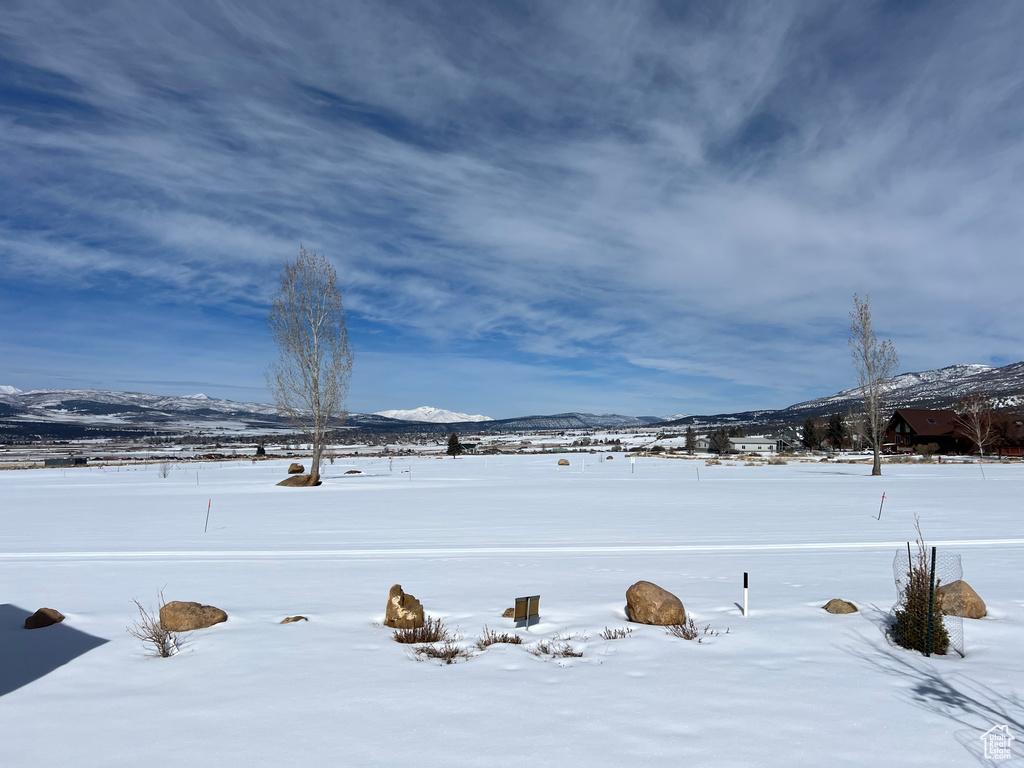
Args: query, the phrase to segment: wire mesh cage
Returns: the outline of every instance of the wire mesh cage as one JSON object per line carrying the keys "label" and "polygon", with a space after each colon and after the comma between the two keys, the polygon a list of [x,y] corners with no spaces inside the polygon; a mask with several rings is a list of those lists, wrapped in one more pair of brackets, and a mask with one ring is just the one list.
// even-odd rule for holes
{"label": "wire mesh cage", "polygon": [[897,645],[924,653],[943,655],[954,651],[961,657],[965,656],[964,646],[963,621],[962,617],[943,614],[941,596],[938,592],[940,587],[962,579],[961,558],[958,554],[939,552],[918,542],[917,551],[912,553],[910,544],[898,550],[893,562],[893,571],[897,594],[897,601],[892,610],[890,637]]}

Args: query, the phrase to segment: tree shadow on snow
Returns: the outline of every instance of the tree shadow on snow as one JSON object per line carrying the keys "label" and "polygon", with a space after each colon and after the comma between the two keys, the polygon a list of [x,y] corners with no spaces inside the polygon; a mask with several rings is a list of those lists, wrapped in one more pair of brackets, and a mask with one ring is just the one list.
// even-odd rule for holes
{"label": "tree shadow on snow", "polygon": [[[887,636],[883,645],[866,638],[864,647],[843,649],[886,675],[907,681],[909,688],[898,691],[913,705],[925,711],[943,716],[961,727],[953,731],[954,737],[979,764],[992,765],[991,759],[985,758],[981,736],[994,726],[1007,725],[1014,734],[1024,733],[1024,700],[1018,693],[999,691],[986,684],[969,678],[962,667],[955,667],[956,654],[950,659],[940,656],[929,659],[918,652],[892,646]],[[889,624],[882,618],[889,615],[872,605],[876,612],[869,620],[885,632]],[[1014,753],[1013,758],[999,763],[1004,766],[1023,766],[1024,761]]]}
{"label": "tree shadow on snow", "polygon": [[24,622],[32,613],[12,604],[0,604],[0,696],[5,695],[38,679],[108,641],[77,630],[63,622],[47,627],[30,630],[24,629]]}

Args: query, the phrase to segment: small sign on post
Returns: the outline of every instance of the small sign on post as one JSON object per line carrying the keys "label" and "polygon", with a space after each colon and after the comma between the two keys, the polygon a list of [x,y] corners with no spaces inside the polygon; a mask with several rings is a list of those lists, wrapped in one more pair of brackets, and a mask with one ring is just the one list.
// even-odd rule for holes
{"label": "small sign on post", "polygon": [[539,605],[540,595],[520,597],[515,598],[514,617],[516,627],[528,627],[539,622]]}

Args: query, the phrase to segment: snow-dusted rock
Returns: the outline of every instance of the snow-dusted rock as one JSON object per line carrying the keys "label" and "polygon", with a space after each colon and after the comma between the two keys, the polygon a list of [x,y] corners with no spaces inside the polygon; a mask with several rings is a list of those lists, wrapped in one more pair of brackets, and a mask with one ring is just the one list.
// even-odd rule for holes
{"label": "snow-dusted rock", "polygon": [[638,623],[665,626],[685,623],[686,617],[684,606],[678,597],[657,585],[647,581],[639,581],[631,586],[626,593],[627,604],[626,608],[627,618],[631,621]]}
{"label": "snow-dusted rock", "polygon": [[159,615],[161,627],[166,631],[181,632],[205,628],[226,621],[228,617],[225,611],[214,606],[205,605],[195,602],[171,601],[160,608]]}
{"label": "snow-dusted rock", "polygon": [[319,486],[321,482],[319,475],[303,474],[292,474],[287,478],[277,483],[276,486],[293,487],[306,487]]}
{"label": "snow-dusted rock", "polygon": [[973,588],[966,581],[958,580],[936,588],[936,597],[943,613],[949,615],[975,619],[983,618],[987,613],[986,604]]}
{"label": "snow-dusted rock", "polygon": [[294,462],[290,464],[288,470],[288,474],[301,474],[305,472],[304,465]]}
{"label": "snow-dusted rock", "polygon": [[26,618],[24,625],[24,629],[34,629],[46,627],[63,621],[66,617],[55,609],[43,607],[39,609],[32,615]]}
{"label": "snow-dusted rock", "polygon": [[854,604],[838,598],[834,598],[827,602],[822,608],[826,611],[833,614],[848,614],[858,612],[858,610]]}
{"label": "snow-dusted rock", "polygon": [[424,613],[422,605],[415,597],[404,592],[400,584],[395,584],[390,588],[386,609],[386,614],[384,624],[389,627],[404,629],[413,629],[422,627],[424,623]]}

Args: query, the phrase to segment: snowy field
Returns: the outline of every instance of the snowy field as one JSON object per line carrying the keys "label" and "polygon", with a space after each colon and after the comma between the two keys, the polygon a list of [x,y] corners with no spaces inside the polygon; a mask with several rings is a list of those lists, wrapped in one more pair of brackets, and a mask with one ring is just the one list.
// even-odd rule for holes
{"label": "snowy field", "polygon": [[[1017,737],[1008,766],[1024,763],[1024,465],[972,465],[892,465],[874,479],[864,465],[708,466],[699,461],[639,459],[632,474],[628,458],[573,455],[570,467],[557,468],[555,456],[396,460],[362,459],[328,465],[321,489],[278,489],[285,465],[279,462],[189,464],[162,478],[156,467],[0,471],[0,766],[490,766],[499,765],[616,766],[961,766],[998,764],[983,757],[983,733],[1003,724]],[[964,577],[988,603],[988,619],[964,622],[966,657],[926,657],[889,646],[882,629],[896,597],[891,568],[896,549],[913,537],[916,512],[929,543],[962,556]],[[391,584],[399,583],[472,645],[484,626],[525,636],[526,645],[495,645],[451,667],[414,659],[380,624]],[[228,622],[190,634],[177,657],[158,660],[124,630],[134,616],[132,597],[152,606],[161,587],[167,600],[199,601],[226,609]],[[671,637],[661,628],[635,625],[629,638],[603,641],[602,629],[625,627],[625,589],[644,578],[677,593],[698,623],[721,633],[700,643]],[[516,596],[540,594],[542,621],[527,632],[500,617]],[[528,652],[539,639],[573,633],[580,658],[538,658]],[[25,616],[44,605],[66,614],[64,624],[29,632],[20,628]],[[855,602],[860,613],[834,617],[819,608],[834,596]],[[750,572],[750,617],[741,616],[743,571]],[[281,626],[280,619],[297,613],[310,620]],[[881,521],[875,520],[883,490],[887,497]]]}

